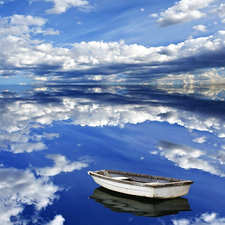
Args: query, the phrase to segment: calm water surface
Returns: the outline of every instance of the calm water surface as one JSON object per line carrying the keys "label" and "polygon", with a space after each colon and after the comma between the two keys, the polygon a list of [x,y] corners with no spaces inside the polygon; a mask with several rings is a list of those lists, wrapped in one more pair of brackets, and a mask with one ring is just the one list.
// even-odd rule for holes
{"label": "calm water surface", "polygon": [[[0,86],[0,178],[0,224],[44,224],[48,225],[77,224],[99,224],[171,224],[178,225],[201,224],[225,224],[224,200],[225,174],[225,94],[224,87],[218,86],[210,86],[199,89],[195,88],[190,89],[166,87],[156,88],[148,86],[48,86],[44,87],[12,86]],[[170,200],[160,200],[132,197],[112,192],[99,187],[87,173],[88,170],[110,169],[193,180],[189,194],[181,198]]]}

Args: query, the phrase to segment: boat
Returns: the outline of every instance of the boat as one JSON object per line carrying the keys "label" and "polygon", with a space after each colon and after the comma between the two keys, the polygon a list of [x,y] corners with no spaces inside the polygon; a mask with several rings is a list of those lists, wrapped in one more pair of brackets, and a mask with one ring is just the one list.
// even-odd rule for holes
{"label": "boat", "polygon": [[94,191],[92,195],[88,198],[95,200],[95,202],[102,204],[106,208],[110,208],[113,212],[122,213],[127,213],[131,214],[135,216],[148,217],[159,217],[169,215],[174,215],[184,211],[191,211],[190,206],[187,199],[182,197],[170,199],[158,199],[148,198],[136,196],[128,195],[116,192],[106,189],[102,187],[97,187]]}
{"label": "boat", "polygon": [[88,171],[88,174],[91,175],[95,182],[101,186],[107,189],[125,194],[144,197],[153,198],[165,199],[170,198],[176,198],[188,194],[191,184],[194,182],[190,180],[185,180],[173,178],[164,177],[149,175],[118,171],[112,170],[100,170],[98,171]]}

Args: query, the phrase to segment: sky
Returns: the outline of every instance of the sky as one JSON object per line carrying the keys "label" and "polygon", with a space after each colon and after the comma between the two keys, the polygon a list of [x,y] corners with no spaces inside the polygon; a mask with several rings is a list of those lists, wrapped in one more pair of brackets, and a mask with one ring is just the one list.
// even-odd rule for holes
{"label": "sky", "polygon": [[178,1],[170,0],[163,1],[153,0],[126,1],[84,0],[0,0],[0,84],[51,83],[152,83],[157,84],[178,82],[186,85],[208,83],[219,83],[224,82],[225,49],[225,0],[182,0]]}

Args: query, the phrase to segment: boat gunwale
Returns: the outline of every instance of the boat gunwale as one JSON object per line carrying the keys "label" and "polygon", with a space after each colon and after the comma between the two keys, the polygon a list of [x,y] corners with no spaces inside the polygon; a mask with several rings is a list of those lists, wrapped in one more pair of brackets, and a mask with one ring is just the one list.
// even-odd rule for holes
{"label": "boat gunwale", "polygon": [[[190,185],[194,183],[193,181],[189,180],[187,180],[172,178],[158,176],[141,174],[126,172],[111,170],[99,170],[97,171],[88,171],[88,174],[99,178],[111,181],[117,183],[121,183],[130,185],[147,187],[156,188],[168,187],[175,186],[179,186]],[[168,181],[170,183],[161,183],[155,184],[147,183],[143,183],[136,181],[130,181],[124,180],[114,179],[111,177],[107,177],[109,176],[99,174],[99,172],[104,172],[106,171],[110,173],[114,173],[124,175],[129,175],[142,177],[149,178],[164,180]]]}

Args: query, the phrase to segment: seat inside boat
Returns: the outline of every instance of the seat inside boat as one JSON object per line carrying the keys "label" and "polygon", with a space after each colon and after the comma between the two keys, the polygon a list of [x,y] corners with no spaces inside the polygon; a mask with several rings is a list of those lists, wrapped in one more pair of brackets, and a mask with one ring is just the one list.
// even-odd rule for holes
{"label": "seat inside boat", "polygon": [[131,178],[127,177],[113,177],[113,179],[118,180],[127,180]]}
{"label": "seat inside boat", "polygon": [[150,184],[158,184],[167,183],[176,182],[174,181],[163,179],[159,179],[158,177],[152,176],[136,176],[132,174],[119,173],[115,173],[110,171],[104,170],[105,171],[100,171],[101,174],[111,178],[115,180],[122,180],[136,182]]}

